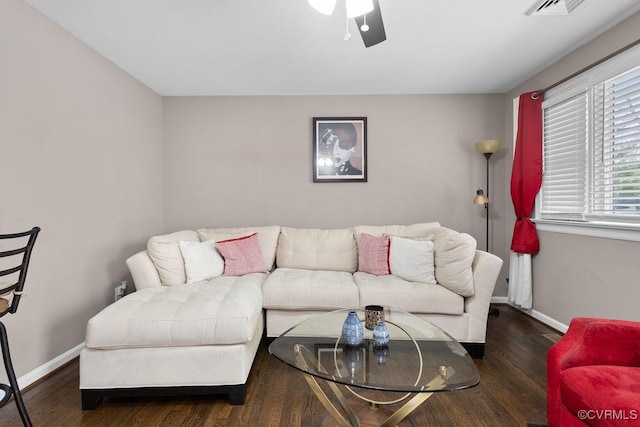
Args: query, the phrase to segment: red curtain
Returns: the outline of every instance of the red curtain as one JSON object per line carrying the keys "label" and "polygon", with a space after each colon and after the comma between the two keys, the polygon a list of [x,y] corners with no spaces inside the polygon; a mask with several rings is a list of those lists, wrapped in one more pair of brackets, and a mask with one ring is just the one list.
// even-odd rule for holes
{"label": "red curtain", "polygon": [[511,246],[511,251],[527,254],[534,254],[539,252],[539,241],[534,223],[530,220],[530,215],[533,210],[536,196],[540,188],[542,180],[542,105],[543,95],[533,96],[536,92],[523,93],[519,98],[518,128],[511,180],[511,193],[516,219]]}

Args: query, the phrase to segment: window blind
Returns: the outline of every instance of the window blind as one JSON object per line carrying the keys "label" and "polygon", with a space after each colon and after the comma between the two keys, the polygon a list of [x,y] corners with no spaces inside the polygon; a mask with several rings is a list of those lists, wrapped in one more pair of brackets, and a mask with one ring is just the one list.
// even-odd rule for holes
{"label": "window blind", "polygon": [[614,221],[624,217],[640,217],[640,67],[637,68],[594,86],[593,91],[593,121],[594,125],[593,138],[593,154],[588,215]]}
{"label": "window blind", "polygon": [[583,91],[569,98],[543,109],[543,177],[540,200],[540,217],[548,219],[582,219],[585,211],[586,201],[587,145],[587,91]]}

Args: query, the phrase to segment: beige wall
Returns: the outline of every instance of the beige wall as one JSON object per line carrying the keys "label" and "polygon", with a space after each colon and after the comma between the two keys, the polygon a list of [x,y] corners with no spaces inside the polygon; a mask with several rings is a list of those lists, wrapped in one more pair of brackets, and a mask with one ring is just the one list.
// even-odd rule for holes
{"label": "beige wall", "polygon": [[[149,236],[162,230],[162,103],[161,98],[20,0],[0,0],[0,196],[0,233],[20,231],[39,225],[42,231],[35,247],[23,300],[17,313],[1,318],[8,329],[14,365],[19,377],[83,342],[87,320],[113,300],[113,287],[128,276],[124,258],[141,249]],[[5,374],[0,368],[0,381]]]}
{"label": "beige wall", "polygon": [[[640,288],[637,281],[640,276],[640,243],[608,239],[586,237],[548,232],[540,232],[541,253],[533,258],[533,309],[566,325],[576,316],[597,316],[640,320],[637,301],[640,301]],[[506,124],[506,140],[512,149],[512,100],[521,93],[546,87],[572,74],[640,38],[640,13],[637,13],[612,29],[541,72],[519,87],[508,93],[505,98]],[[505,224],[506,246],[510,245],[514,216],[510,205],[504,216],[510,220]],[[510,177],[510,163],[505,170],[505,181]]]}
{"label": "beige wall", "polygon": [[[504,131],[503,95],[425,95],[421,96],[302,96],[280,97],[164,97],[165,173],[165,227],[167,231],[206,226],[263,225],[268,224],[320,228],[343,227],[359,224],[405,224],[428,221],[438,221],[449,227],[472,234],[484,249],[485,235],[484,209],[471,203],[477,187],[485,188],[485,158],[475,151],[474,141],[499,137]],[[312,183],[312,120],[314,116],[366,116],[368,120],[368,183]],[[496,194],[494,219],[500,222],[504,207],[504,182],[495,182]],[[497,227],[495,253],[504,254],[503,227]],[[495,157],[495,177],[504,177],[504,158],[500,154]]]}
{"label": "beige wall", "polygon": [[[434,220],[477,237],[480,249],[485,247],[484,208],[470,204],[476,188],[485,188],[485,162],[472,145],[477,140],[503,136],[506,146],[491,159],[491,251],[506,260],[514,220],[508,192],[512,143],[511,99],[521,92],[544,87],[640,37],[640,13],[505,95],[332,96],[266,97],[160,97],[19,0],[0,0],[0,145],[0,232],[10,232],[38,225],[44,228],[34,253],[27,291],[18,314],[2,318],[8,328],[17,372],[21,376],[82,342],[87,319],[112,301],[114,284],[129,277],[123,260],[143,247],[148,237],[159,232],[206,226],[278,224],[305,227],[342,227],[357,224],[409,223]],[[534,259],[534,309],[565,323],[578,314],[638,318],[633,303],[640,295],[635,282],[640,244],[541,232],[542,253]],[[368,183],[313,183],[311,175],[311,130],[313,116],[368,116]],[[504,267],[494,295],[506,295]]]}

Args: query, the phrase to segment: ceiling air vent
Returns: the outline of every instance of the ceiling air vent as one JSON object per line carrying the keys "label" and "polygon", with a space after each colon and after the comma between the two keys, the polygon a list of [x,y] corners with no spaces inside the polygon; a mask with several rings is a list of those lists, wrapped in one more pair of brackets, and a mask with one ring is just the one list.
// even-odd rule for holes
{"label": "ceiling air vent", "polygon": [[525,14],[530,16],[547,15],[567,15],[583,2],[585,0],[538,0]]}

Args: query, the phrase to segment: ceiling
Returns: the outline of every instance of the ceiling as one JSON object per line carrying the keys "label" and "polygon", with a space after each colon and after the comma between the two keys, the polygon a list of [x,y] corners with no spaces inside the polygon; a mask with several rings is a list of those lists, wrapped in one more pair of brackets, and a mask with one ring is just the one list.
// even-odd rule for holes
{"label": "ceiling", "polygon": [[107,58],[161,95],[248,95],[505,93],[568,53],[640,10],[640,0],[586,0],[568,16],[525,16],[535,0],[379,0],[388,40],[375,46],[365,49],[353,19],[348,25],[353,36],[348,42],[343,40],[347,22],[344,10],[344,0],[340,0],[332,17],[322,15],[309,6],[306,0],[25,0],[31,5]]}

